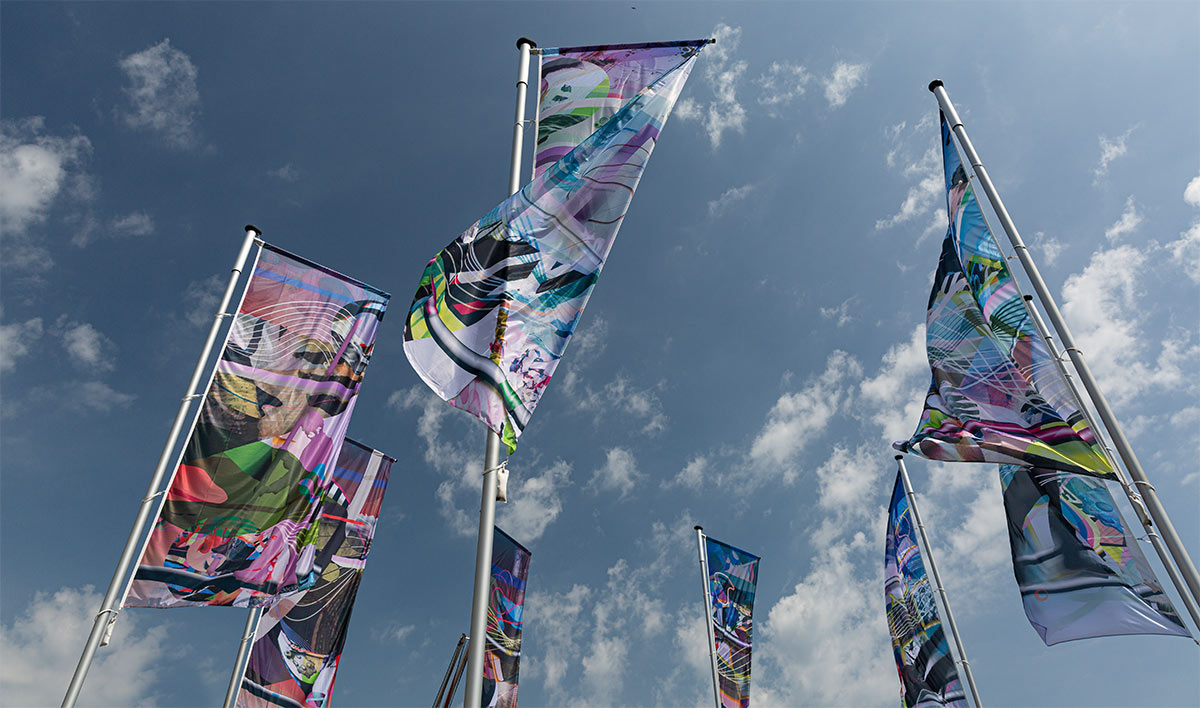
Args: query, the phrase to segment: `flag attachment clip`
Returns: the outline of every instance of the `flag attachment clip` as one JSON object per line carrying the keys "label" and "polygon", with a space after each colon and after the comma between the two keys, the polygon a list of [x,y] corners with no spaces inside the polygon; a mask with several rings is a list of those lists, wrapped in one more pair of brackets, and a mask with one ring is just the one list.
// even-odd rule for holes
{"label": "flag attachment clip", "polygon": [[497,482],[496,501],[507,503],[507,485],[509,474],[507,468],[507,458],[496,466],[483,471],[484,476],[493,471],[497,471]]}

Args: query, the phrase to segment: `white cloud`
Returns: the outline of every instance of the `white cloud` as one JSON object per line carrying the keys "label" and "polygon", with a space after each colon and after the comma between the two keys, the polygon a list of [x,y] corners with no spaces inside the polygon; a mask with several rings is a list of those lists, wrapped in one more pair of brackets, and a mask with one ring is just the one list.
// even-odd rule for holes
{"label": "white cloud", "polygon": [[229,277],[222,274],[215,274],[207,278],[189,283],[183,294],[182,299],[185,308],[184,317],[188,323],[194,327],[210,326],[217,313],[217,308]]}
{"label": "white cloud", "polygon": [[113,368],[113,359],[116,347],[111,340],[89,323],[72,321],[63,316],[56,321],[54,328],[55,334],[61,338],[65,351],[76,365],[95,371],[107,371]]}
{"label": "white cloud", "polygon": [[701,455],[691,459],[672,481],[664,481],[663,487],[680,486],[692,489],[700,489],[706,482],[710,464],[707,456]]}
{"label": "white cloud", "polygon": [[274,177],[290,183],[297,182],[301,176],[299,170],[295,168],[291,162],[276,169],[269,170],[266,175]]}
{"label": "white cloud", "polygon": [[845,104],[854,90],[865,81],[868,64],[853,64],[839,61],[834,67],[829,77],[822,81],[825,87],[825,96],[831,108],[838,108]]}
{"label": "white cloud", "polygon": [[736,203],[745,200],[749,195],[755,191],[756,187],[751,184],[747,184],[740,187],[733,187],[725,191],[716,199],[708,202],[708,208],[710,217],[717,217],[723,214],[728,209]]}
{"label": "white cloud", "polygon": [[1046,264],[1051,266],[1055,265],[1059,257],[1066,250],[1067,245],[1057,238],[1053,237],[1047,237],[1044,232],[1035,232],[1035,242],[1041,251],[1043,259]]}
{"label": "white cloud", "polygon": [[[81,589],[63,588],[53,593],[37,593],[24,611],[9,624],[0,625],[0,644],[3,648],[3,659],[0,663],[0,690],[6,706],[56,706],[61,702],[67,678],[72,674],[79,659],[82,643],[92,626],[101,598],[90,585]],[[118,706],[155,705],[160,702],[154,693],[155,681],[164,674],[156,669],[171,652],[166,623],[148,622],[148,616],[124,611],[115,626],[111,646],[98,652],[95,662],[90,669],[80,705]]]}
{"label": "white cloud", "polygon": [[1127,154],[1127,141],[1131,134],[1137,127],[1136,125],[1131,127],[1121,135],[1111,139],[1103,135],[1098,137],[1101,150],[1101,156],[1097,166],[1093,171],[1096,182],[1107,175],[1110,163]]}
{"label": "white cloud", "polygon": [[924,394],[929,385],[930,371],[925,346],[925,329],[923,325],[917,325],[907,341],[892,346],[883,357],[881,368],[876,376],[862,381],[858,389],[863,399],[860,408],[867,412],[868,419],[880,427],[883,439],[888,442],[908,439],[915,428],[923,407]]}
{"label": "white cloud", "polygon": [[879,446],[873,443],[861,445],[852,451],[840,443],[835,445],[831,455],[816,471],[819,489],[819,503],[822,508],[837,511],[855,511],[861,516],[869,516],[874,510],[862,503],[863,498],[874,488],[881,474],[881,466],[879,462]]}
{"label": "white cloud", "polygon": [[527,629],[529,636],[538,636],[540,651],[535,655],[522,656],[521,672],[526,678],[540,677],[552,705],[564,705],[575,697],[564,684],[572,664],[578,660],[587,630],[583,621],[585,604],[592,598],[591,588],[576,583],[568,592],[552,593],[533,590],[526,595]]}
{"label": "white cloud", "polygon": [[44,331],[42,318],[32,318],[22,323],[12,323],[0,324],[0,373],[5,373],[16,369],[18,360],[28,355],[33,347],[41,337]]}
{"label": "white cloud", "polygon": [[197,71],[187,54],[171,46],[168,38],[142,51],[131,54],[121,59],[117,64],[126,75],[127,85],[124,90],[129,101],[129,110],[121,112],[125,123],[132,128],[149,130],[162,138],[167,145],[177,149],[187,149],[197,146],[196,124],[200,110],[200,99],[197,87]]}
{"label": "white cloud", "polygon": [[805,94],[807,85],[814,77],[804,66],[782,62],[773,62],[766,73],[762,74],[755,82],[763,89],[757,100],[760,105],[768,106],[771,117],[777,117],[776,108],[788,105],[792,100]]}
{"label": "white cloud", "polygon": [[565,461],[559,460],[536,476],[530,476],[524,469],[510,468],[508,503],[498,505],[497,512],[499,522],[508,533],[528,544],[541,538],[546,528],[559,516],[563,509],[561,491],[570,481],[571,465]]}
{"label": "white cloud", "polygon": [[848,324],[854,320],[854,316],[850,314],[850,306],[857,300],[857,296],[853,296],[841,302],[839,306],[827,308],[823,307],[819,309],[820,314],[822,318],[834,321],[835,325],[840,328]]}
{"label": "white cloud", "polygon": [[723,134],[731,130],[741,133],[745,132],[746,112],[736,97],[736,88],[747,69],[747,63],[742,60],[733,60],[733,54],[740,42],[741,28],[720,23],[710,35],[718,41],[705,48],[701,60],[707,84],[712,89],[713,99],[704,105],[693,99],[686,99],[676,104],[675,113],[681,120],[698,120],[703,122],[714,151],[720,146]]}
{"label": "white cloud", "polygon": [[1200,175],[1191,180],[1185,189],[1184,194],[1184,198],[1185,202],[1192,206],[1200,207]]}
{"label": "white cloud", "polygon": [[862,376],[861,367],[855,358],[842,351],[836,350],[828,356],[825,372],[809,381],[800,391],[782,394],[768,414],[766,422],[753,441],[749,454],[750,462],[759,468],[781,473],[785,484],[794,481],[797,475],[794,465],[800,452],[826,430],[834,416],[840,412],[848,397],[849,391],[845,386],[846,380]]}
{"label": "white cloud", "polygon": [[639,472],[635,458],[629,450],[621,447],[614,447],[607,451],[605,464],[594,472],[590,486],[597,489],[609,491],[615,490],[619,491],[622,498],[626,497],[643,475]]}
{"label": "white cloud", "polygon": [[606,413],[617,412],[623,413],[624,420],[640,426],[640,433],[653,436],[665,431],[668,419],[663,410],[662,403],[654,389],[662,387],[663,381],[655,387],[634,386],[624,375],[619,375],[598,391],[588,388],[585,393],[577,397],[575,410],[593,415],[593,421],[598,425]]}
{"label": "white cloud", "polygon": [[118,235],[143,236],[150,235],[154,230],[154,223],[152,218],[146,211],[135,211],[121,217],[114,218],[110,224],[110,229]]}
{"label": "white cloud", "polygon": [[1105,235],[1110,242],[1114,242],[1118,240],[1122,237],[1135,231],[1142,221],[1142,217],[1138,212],[1135,201],[1131,194],[1126,201],[1125,209],[1119,219],[1111,226],[1106,230]]}
{"label": "white cloud", "polygon": [[[945,211],[935,212],[944,193],[944,180],[941,155],[935,144],[924,153],[920,159],[909,163],[903,170],[905,177],[918,180],[909,189],[897,212],[889,218],[876,220],[875,229],[880,230],[893,227],[927,213],[934,212],[933,224],[938,228],[946,228]],[[930,231],[930,226],[925,231]]]}
{"label": "white cloud", "polygon": [[1167,247],[1172,257],[1184,270],[1187,276],[1194,282],[1200,284],[1200,220],[1191,226],[1187,231],[1181,233],[1181,239],[1168,243]]}

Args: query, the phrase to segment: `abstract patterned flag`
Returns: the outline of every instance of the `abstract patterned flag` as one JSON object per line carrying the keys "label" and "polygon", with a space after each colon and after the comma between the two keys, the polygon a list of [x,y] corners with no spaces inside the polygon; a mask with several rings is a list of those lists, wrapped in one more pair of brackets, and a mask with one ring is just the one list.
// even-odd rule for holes
{"label": "abstract patterned flag", "polygon": [[541,49],[540,54],[540,74],[535,175],[539,175],[590,136],[642,90],[698,51],[708,39],[688,41]]}
{"label": "abstract patterned flag", "polygon": [[1057,471],[1003,464],[1000,469],[1014,570],[1027,617],[1046,645],[1085,638],[1133,634],[1189,635],[1134,539],[1127,535],[1126,525],[1102,479]]}
{"label": "abstract patterned flag", "polygon": [[902,705],[909,707],[951,706],[969,708],[938,614],[932,587],[926,574],[914,528],[909,503],[901,478],[898,474],[890,504],[885,544],[885,601],[894,657],[901,685]]}
{"label": "abstract patterned flag", "polygon": [[1036,331],[1003,257],[992,238],[943,116],[942,140],[950,222],[928,306],[926,340],[932,380],[918,428],[910,440],[894,443],[895,448],[937,460],[1029,464],[1104,477],[1114,474],[1040,335]]}
{"label": "abstract patterned flag", "polygon": [[317,539],[319,564],[323,569],[314,588],[285,596],[262,616],[237,699],[238,708],[298,707],[323,708],[328,705],[346,638],[350,616],[379,519],[381,506],[394,460],[351,439],[344,440],[329,488],[333,491],[321,511]]}
{"label": "abstract patterned flag", "polygon": [[434,257],[424,271],[406,322],[404,351],[417,373],[444,400],[473,414],[502,436],[511,452],[544,391],[575,330],[663,126],[693,66],[694,51],[642,89],[595,132],[514,195],[505,200]]}
{"label": "abstract patterned flag", "polygon": [[759,557],[737,548],[705,536],[705,548],[708,565],[708,577],[721,705],[727,708],[747,708],[750,703],[750,689],[752,642],[752,614],[755,595]]}
{"label": "abstract patterned flag", "polygon": [[141,559],[124,605],[157,608],[204,605],[260,606],[271,603],[277,595],[310,586],[316,579],[316,520],[325,497],[333,491],[327,484],[347,429],[389,295],[364,284],[270,246],[264,245],[187,445]]}
{"label": "abstract patterned flag", "polygon": [[492,573],[487,625],[482,688],[482,707],[516,708],[524,602],[531,553],[496,526],[493,540]]}

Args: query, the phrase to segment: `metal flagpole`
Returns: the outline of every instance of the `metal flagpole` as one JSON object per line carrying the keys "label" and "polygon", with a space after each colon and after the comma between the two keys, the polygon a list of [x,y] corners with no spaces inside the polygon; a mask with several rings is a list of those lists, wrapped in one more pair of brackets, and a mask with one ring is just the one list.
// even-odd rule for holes
{"label": "metal flagpole", "polygon": [[441,708],[449,708],[455,694],[463,673],[466,667],[467,659],[465,651],[458,663],[457,669],[451,682]]}
{"label": "metal flagpole", "polygon": [[439,704],[441,703],[446,689],[456,665],[458,662],[464,646],[467,640],[467,634],[461,634],[442,682],[439,688],[433,704],[433,708],[439,708]]}
{"label": "metal flagpole", "polygon": [[709,582],[709,573],[704,532],[701,526],[695,525],[699,552],[699,562],[702,570],[703,586],[703,592],[706,614],[706,629],[710,655],[715,704],[717,708],[722,708],[720,693],[712,609]]}
{"label": "metal flagpole", "polygon": [[1105,456],[1116,473],[1118,481],[1129,499],[1131,505],[1146,531],[1149,540],[1197,628],[1200,629],[1200,610],[1188,592],[1185,584],[1171,560],[1169,552],[1164,546],[1147,514],[1144,504],[1140,496],[1127,479],[1124,472],[1117,464],[1108,445],[1100,436],[1100,431],[1087,407],[1084,403],[1073,377],[1068,371],[1052,338],[1032,301],[1033,295],[1023,295],[1023,300],[1032,321],[1045,342],[1049,351],[1066,383],[1080,407],[1081,412],[1094,432]]}
{"label": "metal flagpole", "polygon": [[[490,597],[490,577],[494,522],[502,441],[497,433],[489,429],[486,438],[485,457],[471,618],[469,632],[467,679],[464,695],[464,708],[479,708],[482,698],[482,682],[488,606]],[[516,106],[512,148],[510,162],[509,195],[516,193],[520,186],[520,171],[525,123],[525,108],[530,51],[537,45],[531,40],[523,37],[516,42],[520,53],[516,90]]]}
{"label": "metal flagpole", "polygon": [[252,225],[246,225],[244,239],[201,353],[199,357],[169,433],[167,441],[161,452],[145,496],[142,500],[133,525],[79,661],[61,704],[62,708],[70,708],[75,705],[84,680],[109,624],[114,621],[119,608],[116,601],[124,580],[134,559],[133,555],[155,499],[167,470],[167,464],[180,432],[188,409],[193,399],[202,395],[196,389],[221,326],[222,319],[231,315],[225,312],[255,240],[261,235],[261,231]]}
{"label": "metal flagpole", "polygon": [[223,708],[232,708],[244,677],[250,648],[255,638],[263,613],[263,607],[259,606],[252,609],[248,615],[236,657],[234,667],[223,704]]}
{"label": "metal flagpole", "polygon": [[983,708],[978,692],[952,612],[949,602],[937,569],[926,533],[916,504],[915,497],[902,455],[896,455],[899,471],[908,501],[921,542],[924,560],[937,587],[946,616],[946,624],[950,628],[959,656],[964,675],[971,691],[975,708]]}
{"label": "metal flagpole", "polygon": [[1029,252],[966,133],[962,122],[950,101],[942,82],[936,79],[929,85],[959,142],[1000,222],[1059,338],[1132,479],[1132,484],[1139,489],[1151,521],[1156,524],[1194,600],[1200,601],[1200,576],[1160,501],[1156,490],[1150,482],[1074,340],[1047,286],[1033,261]]}

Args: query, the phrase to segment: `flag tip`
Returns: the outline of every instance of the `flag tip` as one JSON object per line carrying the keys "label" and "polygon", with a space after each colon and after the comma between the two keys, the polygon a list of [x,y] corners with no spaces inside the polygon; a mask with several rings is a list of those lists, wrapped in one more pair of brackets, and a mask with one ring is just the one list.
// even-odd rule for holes
{"label": "flag tip", "polygon": [[247,224],[245,227],[245,231],[249,232],[253,231],[256,237],[261,237],[262,233],[260,229],[258,229],[255,225],[251,224]]}
{"label": "flag tip", "polygon": [[519,50],[523,45],[528,44],[531,49],[538,46],[534,41],[526,37],[522,37],[517,40],[516,45]]}
{"label": "flag tip", "polygon": [[936,88],[944,86],[943,82],[939,79],[934,79],[928,86],[929,92],[934,92]]}

